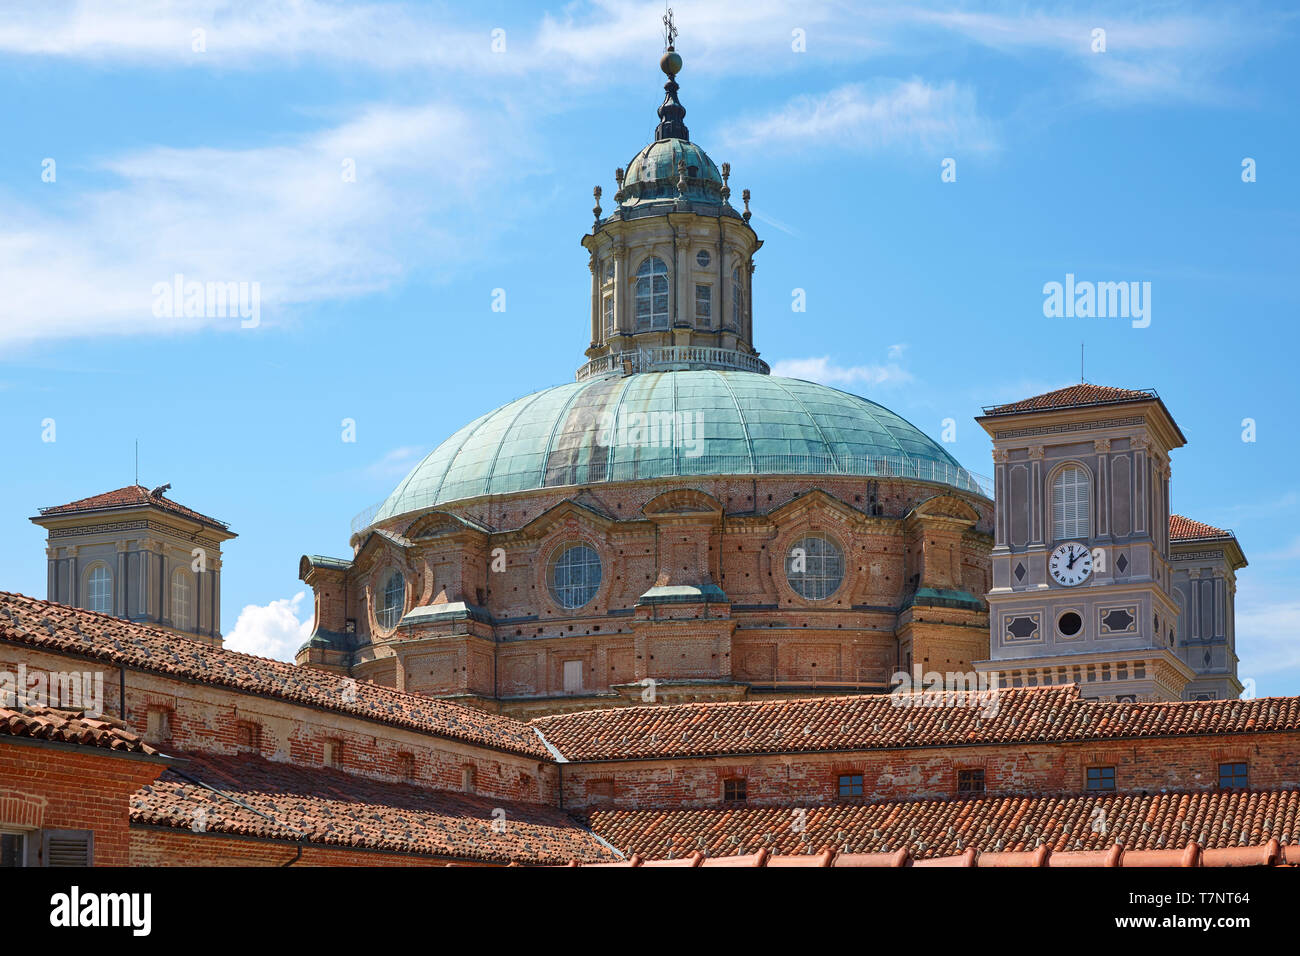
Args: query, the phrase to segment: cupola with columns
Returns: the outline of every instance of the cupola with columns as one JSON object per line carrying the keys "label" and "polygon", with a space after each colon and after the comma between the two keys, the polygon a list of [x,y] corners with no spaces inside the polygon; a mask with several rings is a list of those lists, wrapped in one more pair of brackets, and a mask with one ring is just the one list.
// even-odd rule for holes
{"label": "cupola with columns", "polygon": [[582,241],[589,252],[592,278],[590,359],[577,373],[578,380],[639,371],[702,368],[735,369],[767,373],[768,367],[753,347],[751,296],[753,254],[763,245],[750,226],[749,190],[743,190],[743,213],[730,205],[730,164],[716,165],[703,149],[690,141],[676,80],[684,62],[674,48],[676,33],[670,10],[664,19],[666,49],[659,65],[667,77],[655,141],[642,148],[625,168],[616,169],[615,208],[604,216],[601,186],[595,186],[594,226]]}

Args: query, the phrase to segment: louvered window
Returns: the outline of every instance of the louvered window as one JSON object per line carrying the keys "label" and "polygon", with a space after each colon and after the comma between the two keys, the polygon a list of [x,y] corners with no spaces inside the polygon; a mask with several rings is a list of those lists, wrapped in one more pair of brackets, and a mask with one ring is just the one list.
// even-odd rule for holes
{"label": "louvered window", "polygon": [[1089,475],[1082,467],[1068,466],[1058,473],[1052,483],[1052,523],[1054,540],[1090,538]]}
{"label": "louvered window", "polygon": [[45,830],[42,835],[42,860],[45,867],[84,867],[93,865],[93,832],[88,830]]}

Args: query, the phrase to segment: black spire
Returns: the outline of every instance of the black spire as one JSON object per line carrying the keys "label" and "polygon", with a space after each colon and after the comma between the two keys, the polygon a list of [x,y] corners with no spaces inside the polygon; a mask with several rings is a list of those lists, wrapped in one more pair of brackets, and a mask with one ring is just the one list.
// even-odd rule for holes
{"label": "black spire", "polygon": [[665,52],[661,60],[661,68],[668,77],[668,81],[664,87],[666,93],[665,100],[658,110],[658,115],[661,121],[656,128],[656,140],[671,139],[689,140],[689,132],[683,121],[686,111],[678,99],[677,92],[679,88],[674,76],[682,69],[682,57],[674,51],[674,42],[677,32],[673,20],[672,12],[670,8],[664,17],[665,37]]}

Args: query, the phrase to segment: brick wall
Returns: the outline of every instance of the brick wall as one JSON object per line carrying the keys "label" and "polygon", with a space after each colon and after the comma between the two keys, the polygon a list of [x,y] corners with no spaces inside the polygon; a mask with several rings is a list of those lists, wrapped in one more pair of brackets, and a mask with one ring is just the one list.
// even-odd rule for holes
{"label": "brick wall", "polygon": [[[228,754],[252,748],[269,759],[305,766],[323,766],[328,743],[341,770],[385,780],[407,780],[441,789],[461,790],[464,766],[474,766],[475,793],[522,802],[554,803],[556,796],[556,767],[533,758],[506,753],[280,700],[258,697],[219,687],[189,683],[159,675],[128,671],[126,721],[164,754],[197,751]],[[0,644],[0,670],[15,672],[21,661],[30,672],[103,671],[104,713],[120,717],[118,671],[92,662]]]}
{"label": "brick wall", "polygon": [[161,762],[117,755],[102,749],[72,745],[56,747],[16,743],[0,737],[0,826],[32,831],[43,829],[93,830],[95,865],[127,865],[129,861],[129,798],[134,791],[155,780],[165,767]]}
{"label": "brick wall", "polygon": [[[917,586],[968,591],[978,597],[988,591],[991,515],[986,503],[953,492],[947,514],[919,516],[913,509],[946,490],[915,482],[831,477],[700,478],[688,492],[661,480],[601,486],[598,512],[575,505],[572,491],[535,491],[448,506],[446,510],[500,530],[490,534],[468,533],[438,515],[391,521],[389,530],[417,537],[409,549],[379,536],[368,538],[343,584],[317,571],[308,580],[321,594],[321,626],[339,628],[342,594],[370,646],[357,673],[385,684],[431,695],[475,694],[490,699],[584,696],[605,707],[611,686],[647,676],[688,679],[736,677],[742,661],[728,640],[709,650],[708,667],[678,652],[673,668],[627,652],[634,642],[632,611],[639,597],[654,585],[716,583],[729,595],[738,643],[775,645],[746,655],[745,678],[793,689],[802,684],[884,686],[896,666],[902,622],[896,610]],[[424,601],[464,601],[485,607],[496,627],[460,621],[380,632],[365,608],[392,567],[407,577],[408,609]],[[825,601],[804,601],[786,583],[784,556],[807,533],[832,534],[844,551],[845,583]],[[920,656],[950,659],[953,669],[970,670],[972,660],[988,655],[988,623],[983,612],[955,609],[929,619]],[[560,607],[549,593],[548,566],[557,549],[574,541],[587,544],[601,555],[602,583],[593,601],[575,611]],[[586,679],[580,692],[566,691],[561,677],[563,660],[582,660]],[[676,513],[666,497],[697,495]],[[504,569],[489,570],[496,548],[504,555]],[[436,649],[409,643],[411,638],[437,638]],[[818,631],[820,646],[809,649],[805,631]],[[501,643],[480,645],[474,637],[494,637]]]}
{"label": "brick wall", "polygon": [[1300,786],[1300,733],[1281,733],[1017,746],[937,747],[851,753],[817,753],[743,757],[693,758],[566,765],[564,769],[564,804],[565,808],[611,807],[625,809],[723,806],[724,780],[745,779],[748,805],[815,805],[837,802],[840,774],[862,774],[865,801],[956,797],[958,772],[963,769],[983,769],[986,793],[995,794],[1084,793],[1087,766],[1115,766],[1118,791],[1217,789],[1219,763],[1246,762],[1251,788]]}

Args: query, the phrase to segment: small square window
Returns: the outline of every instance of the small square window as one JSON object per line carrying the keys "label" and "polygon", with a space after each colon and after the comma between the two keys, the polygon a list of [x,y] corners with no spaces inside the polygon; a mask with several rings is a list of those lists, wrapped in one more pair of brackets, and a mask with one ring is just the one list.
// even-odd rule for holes
{"label": "small square window", "polygon": [[1244,788],[1248,786],[1247,767],[1246,762],[1232,762],[1219,764],[1219,783],[1220,789],[1229,789]]}
{"label": "small square window", "polygon": [[841,774],[838,778],[838,793],[840,797],[859,797],[863,796],[863,774]]}
{"label": "small square window", "polygon": [[742,778],[729,779],[724,781],[724,790],[723,797],[725,802],[744,802],[747,798],[747,789],[746,780]]}
{"label": "small square window", "polygon": [[973,768],[971,769],[959,769],[957,777],[957,790],[959,794],[981,793],[985,791],[985,770],[981,768]]}
{"label": "small square window", "polygon": [[1116,774],[1114,766],[1087,767],[1086,789],[1090,791],[1114,791],[1116,787]]}

